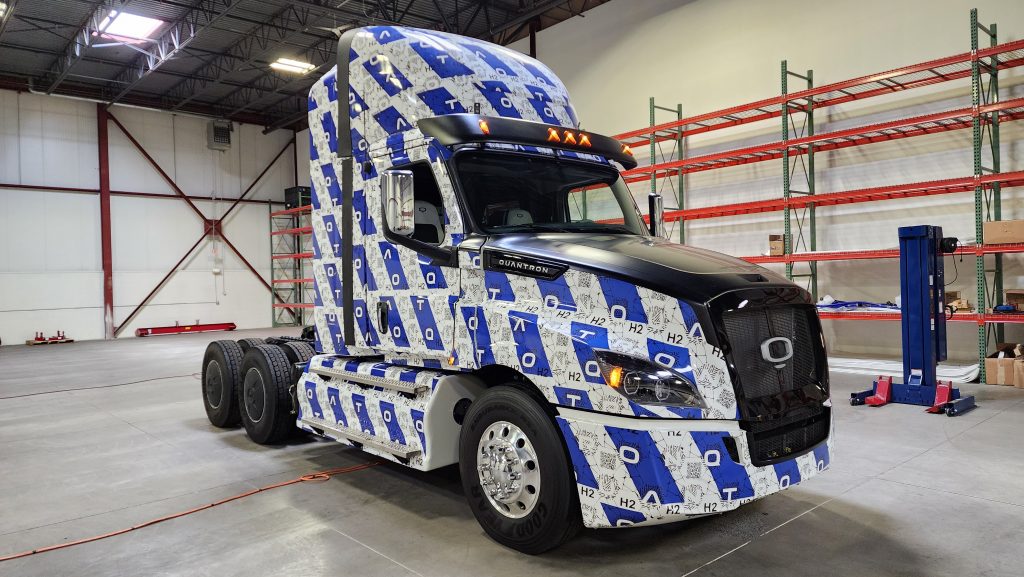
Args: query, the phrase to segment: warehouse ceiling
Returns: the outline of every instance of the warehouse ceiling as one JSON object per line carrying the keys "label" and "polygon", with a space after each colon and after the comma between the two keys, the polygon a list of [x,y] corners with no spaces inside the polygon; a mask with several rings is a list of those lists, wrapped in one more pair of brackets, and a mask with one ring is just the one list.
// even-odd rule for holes
{"label": "warehouse ceiling", "polygon": [[[609,0],[0,0],[0,88],[64,95],[192,113],[260,124],[270,128],[302,126],[306,109],[305,95],[316,78],[334,66],[337,34],[347,28],[366,25],[403,25],[440,30],[507,44],[583,12]],[[270,65],[282,57],[295,63]],[[307,73],[292,70],[305,62]]]}

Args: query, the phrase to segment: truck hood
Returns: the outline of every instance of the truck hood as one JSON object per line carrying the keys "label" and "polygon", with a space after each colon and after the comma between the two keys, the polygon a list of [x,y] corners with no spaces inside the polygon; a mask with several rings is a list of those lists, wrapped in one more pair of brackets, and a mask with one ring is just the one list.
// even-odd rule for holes
{"label": "truck hood", "polygon": [[572,233],[494,235],[485,242],[485,249],[562,263],[578,269],[614,276],[671,296],[697,303],[705,303],[723,293],[742,289],[797,288],[794,284],[785,278],[764,268],[724,254],[678,244],[664,239],[631,235]]}

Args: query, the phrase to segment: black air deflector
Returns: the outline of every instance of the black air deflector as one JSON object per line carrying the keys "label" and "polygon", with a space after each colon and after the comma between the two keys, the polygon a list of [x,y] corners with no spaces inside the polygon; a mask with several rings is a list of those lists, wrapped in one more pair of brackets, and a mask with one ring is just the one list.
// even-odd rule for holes
{"label": "black air deflector", "polygon": [[[511,118],[493,117],[461,113],[424,118],[417,121],[417,126],[424,135],[433,137],[441,144],[447,146],[458,144],[484,142],[507,143],[560,149],[600,155],[616,161],[627,169],[636,168],[637,160],[626,151],[626,147],[613,138],[580,130]],[[590,146],[580,145],[583,134],[589,140]],[[551,130],[558,134],[559,142],[551,141]],[[576,144],[564,142],[567,133],[571,135]],[[487,126],[486,132],[482,127],[482,122]]]}

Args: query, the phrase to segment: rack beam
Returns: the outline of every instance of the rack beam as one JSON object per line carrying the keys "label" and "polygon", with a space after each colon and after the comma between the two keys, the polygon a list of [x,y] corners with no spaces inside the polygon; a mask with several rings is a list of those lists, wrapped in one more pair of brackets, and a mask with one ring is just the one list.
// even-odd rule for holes
{"label": "rack beam", "polygon": [[[900,313],[857,311],[818,311],[818,317],[824,320],[848,320],[871,321],[901,321]],[[946,319],[950,322],[971,322],[982,326],[988,324],[1011,324],[1024,323],[1024,314],[1019,313],[1013,314],[988,314],[966,313],[956,313]]]}
{"label": "rack beam", "polygon": [[791,139],[786,142],[776,142],[730,150],[632,169],[622,174],[627,183],[649,180],[652,173],[659,178],[675,174],[679,171],[690,173],[767,161],[782,158],[785,153],[791,156],[806,154],[813,147],[814,152],[821,152],[969,128],[973,126],[975,119],[984,124],[989,122],[982,117],[998,114],[1000,122],[1024,119],[1024,98],[1016,98],[1005,101],[977,107],[968,107],[923,115]]}
{"label": "rack beam", "polygon": [[877,201],[955,193],[972,192],[977,185],[990,186],[998,183],[1005,187],[1024,186],[1024,170],[997,174],[987,174],[977,179],[972,176],[932,181],[890,185],[847,191],[817,194],[812,198],[801,196],[791,197],[788,201],[783,198],[696,208],[677,211],[669,211],[665,213],[665,221],[705,219],[739,215],[781,211],[788,205],[792,208],[804,206],[813,203],[816,207]]}
{"label": "rack beam", "polygon": [[977,50],[976,54],[969,52],[825,85],[789,94],[788,97],[779,96],[626,132],[614,137],[631,146],[638,143],[649,143],[651,133],[656,135],[656,140],[664,140],[675,137],[666,135],[671,131],[683,129],[685,136],[693,135],[779,117],[785,101],[801,100],[812,101],[816,109],[971,77],[971,60],[987,58],[994,62],[997,71],[1024,65],[1024,39]]}

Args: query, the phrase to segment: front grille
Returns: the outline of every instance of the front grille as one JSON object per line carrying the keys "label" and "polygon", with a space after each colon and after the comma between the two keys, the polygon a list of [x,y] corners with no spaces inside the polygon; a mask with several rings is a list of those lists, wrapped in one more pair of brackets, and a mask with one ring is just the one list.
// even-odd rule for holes
{"label": "front grille", "polygon": [[[741,401],[742,427],[747,430],[752,460],[755,465],[763,465],[801,454],[828,437],[829,422],[828,409],[820,402],[806,401],[806,393],[826,385],[824,354],[814,306],[797,304],[735,309],[722,313],[722,323],[727,342],[726,352],[734,370],[733,376],[737,395]],[[797,398],[804,398],[804,402],[793,402]]]}
{"label": "front grille", "polygon": [[[726,335],[729,341],[731,358],[738,375],[742,396],[748,399],[775,395],[821,383],[814,354],[821,346],[814,340],[819,338],[812,329],[813,307],[806,305],[785,305],[772,307],[734,310],[725,312],[722,317]],[[782,362],[771,362],[765,359],[761,348],[763,343],[777,337],[788,338],[791,344],[792,357]],[[783,355],[785,346],[781,343],[775,343],[769,352],[775,359]]]}

